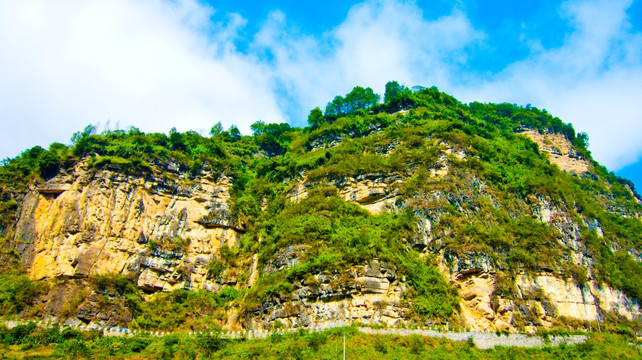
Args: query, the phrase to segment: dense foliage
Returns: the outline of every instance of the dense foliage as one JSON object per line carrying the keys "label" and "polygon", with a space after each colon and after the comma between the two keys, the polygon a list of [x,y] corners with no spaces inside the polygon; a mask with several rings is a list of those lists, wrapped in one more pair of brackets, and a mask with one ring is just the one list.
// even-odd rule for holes
{"label": "dense foliage", "polygon": [[[284,272],[279,272],[262,278],[258,285],[252,288],[247,297],[257,301],[269,294],[279,293],[278,288],[291,289],[291,284],[300,281],[305,281],[308,276],[321,273],[336,274],[353,266],[362,265],[373,259],[379,259],[398,269],[406,277],[414,289],[408,293],[409,300],[413,300],[413,309],[418,316],[443,319],[451,317],[459,302],[455,289],[448,284],[434,266],[430,265],[415,252],[406,252],[407,239],[413,236],[414,217],[411,212],[389,213],[373,216],[357,205],[347,202],[338,196],[336,188],[330,187],[319,187],[312,190],[305,199],[299,202],[286,204],[278,215],[261,218],[257,222],[257,233],[248,235],[262,237],[262,242],[251,242],[242,251],[249,253],[258,252],[262,261],[267,264],[279,254],[280,250],[296,245],[304,245],[306,250],[301,262]],[[347,284],[334,284],[337,291]]]}
{"label": "dense foliage", "polygon": [[[223,250],[220,258],[210,264],[210,277],[225,269],[239,267],[257,253],[263,269],[284,249],[293,246],[305,247],[305,254],[297,265],[262,276],[250,290],[226,288],[217,293],[177,291],[147,299],[125,278],[94,278],[94,286],[120,294],[133,314],[133,327],[150,330],[178,327],[189,317],[201,319],[187,326],[206,329],[221,322],[230,303],[251,310],[267,299],[288,295],[295,285],[317,274],[331,274],[378,259],[392,265],[411,287],[404,296],[417,320],[447,321],[457,312],[458,294],[439,272],[433,260],[440,254],[486,254],[496,268],[510,276],[519,272],[543,269],[567,275],[583,286],[588,281],[589,269],[572,265],[563,239],[569,236],[561,222],[544,223],[532,215],[543,202],[562,210],[579,227],[577,235],[597,264],[589,270],[591,278],[611,285],[642,301],[642,264],[631,255],[639,254],[642,243],[642,223],[636,217],[642,210],[631,182],[614,175],[591,159],[586,133],[577,134],[572,126],[540,109],[509,104],[462,103],[434,87],[414,92],[396,82],[387,84],[383,104],[370,88],[355,87],[347,96],[337,96],[324,110],[314,108],[308,118],[310,126],[302,129],[285,124],[269,124],[259,121],[252,125],[253,135],[241,135],[236,126],[226,130],[216,123],[207,137],[193,131],[146,134],[135,128],[98,133],[92,125],[73,135],[71,146],[55,143],[46,150],[37,146],[12,159],[5,160],[0,168],[0,231],[7,249],[12,247],[12,229],[20,203],[28,187],[42,183],[83,163],[97,171],[110,169],[139,174],[162,174],[165,169],[176,169],[197,177],[205,170],[223,173],[233,179],[231,215],[247,229],[239,248]],[[341,197],[336,188],[348,180],[366,176],[393,177],[396,196],[395,211],[374,215]],[[578,157],[590,163],[589,171],[581,176],[563,172],[528,138],[518,134],[525,129],[561,134],[573,145]],[[45,289],[18,273],[0,275],[0,305],[3,315],[19,313]],[[421,243],[416,223],[420,220],[432,223],[429,244]],[[299,201],[288,200],[288,194],[305,179],[308,196]],[[518,296],[508,281],[499,285],[496,296]],[[238,287],[248,284],[245,273]],[[598,224],[603,233],[599,235],[594,223]]]}
{"label": "dense foliage", "polygon": [[97,331],[81,332],[68,328],[39,329],[31,323],[10,329],[0,325],[0,350],[6,358],[114,359],[330,359],[342,357],[344,337],[346,358],[407,359],[517,359],[527,358],[540,359],[638,359],[642,354],[639,345],[629,344],[631,340],[625,336],[594,334],[587,342],[576,345],[564,345],[556,347],[532,348],[497,347],[493,349],[481,350],[475,347],[472,341],[461,342],[418,336],[368,335],[358,332],[355,327],[338,328],[321,332],[310,333],[303,331],[281,335],[277,334],[261,340],[237,339],[233,340],[222,338],[219,333],[190,336],[184,333],[159,337],[143,334],[127,337],[108,337]]}

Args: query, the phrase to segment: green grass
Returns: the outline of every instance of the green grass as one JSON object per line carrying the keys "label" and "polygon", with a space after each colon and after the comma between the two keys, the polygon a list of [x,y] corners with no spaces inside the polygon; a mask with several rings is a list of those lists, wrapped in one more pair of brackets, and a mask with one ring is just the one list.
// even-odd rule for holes
{"label": "green grass", "polygon": [[254,340],[240,339],[230,340],[222,338],[217,334],[189,336],[185,333],[156,337],[145,335],[138,335],[131,337],[104,337],[97,333],[81,333],[70,330],[60,331],[36,329],[29,333],[25,333],[18,342],[8,340],[7,334],[18,333],[0,327],[0,350],[5,358],[113,359],[337,359],[343,357],[343,343],[345,335],[345,353],[347,359],[547,359],[636,359],[642,356],[641,347],[629,345],[630,340],[623,336],[602,334],[591,335],[589,341],[577,345],[537,348],[521,348],[501,347],[485,350],[478,349],[470,342],[459,342],[420,336],[368,335],[358,332],[355,327],[337,328],[321,332],[310,333],[303,331]]}

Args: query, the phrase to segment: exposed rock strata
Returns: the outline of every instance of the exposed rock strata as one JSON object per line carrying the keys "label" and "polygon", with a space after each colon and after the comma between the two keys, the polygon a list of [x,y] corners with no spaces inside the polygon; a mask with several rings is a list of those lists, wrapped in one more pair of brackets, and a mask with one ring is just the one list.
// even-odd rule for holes
{"label": "exposed rock strata", "polygon": [[[356,203],[373,214],[378,214],[396,209],[395,203],[397,198],[397,194],[395,188],[397,184],[403,183],[403,176],[392,174],[388,175],[380,174],[365,174],[355,177],[345,177],[327,182],[328,184],[339,189],[339,194],[344,200]],[[288,200],[293,201],[299,201],[307,197],[307,189],[316,184],[308,182],[305,177],[292,186],[286,195]]]}
{"label": "exposed rock strata", "polygon": [[139,286],[147,289],[206,288],[207,284],[205,266],[223,244],[235,247],[242,230],[230,219],[228,206],[230,180],[223,175],[207,174],[193,180],[178,174],[168,173],[161,175],[126,174],[108,170],[89,170],[81,162],[70,175],[62,175],[51,180],[38,189],[29,192],[25,197],[16,229],[16,239],[23,240],[23,261],[28,265],[30,278],[37,279],[59,277],[74,277],[114,273],[137,276]]}
{"label": "exposed rock strata", "polygon": [[258,329],[270,329],[277,324],[288,327],[305,327],[312,326],[331,327],[356,321],[366,324],[385,324],[391,326],[406,320],[407,305],[402,304],[402,295],[406,288],[405,282],[397,277],[396,270],[377,260],[374,260],[363,266],[348,269],[344,272],[330,275],[319,274],[295,284],[295,290],[284,297],[265,300],[260,306],[245,313],[245,323],[247,327]]}
{"label": "exposed rock strata", "polygon": [[558,165],[561,170],[571,173],[575,173],[581,175],[587,172],[590,166],[589,162],[581,158],[573,148],[572,144],[561,134],[549,133],[542,134],[537,131],[532,130],[528,130],[521,133],[521,134],[526,136],[538,144],[540,151],[547,153],[552,163]]}
{"label": "exposed rock strata", "polygon": [[516,293],[514,297],[505,297],[496,293],[498,277],[497,269],[486,255],[479,254],[451,259],[448,264],[442,264],[442,270],[459,290],[462,300],[460,304],[462,318],[469,328],[480,330],[505,330],[514,329],[518,319],[523,322],[522,326],[551,326],[555,319],[561,316],[574,319],[589,321],[598,321],[603,311],[616,313],[629,320],[640,319],[641,315],[639,303],[619,291],[589,280],[585,285],[580,285],[571,279],[565,279],[560,275],[543,272],[538,274],[518,274],[513,281]]}
{"label": "exposed rock strata", "polygon": [[[78,277],[119,272],[135,279],[137,285],[147,291],[170,290],[181,288],[217,291],[224,286],[240,286],[237,272],[232,269],[223,271],[212,278],[208,274],[208,263],[220,256],[219,250],[223,244],[235,248],[245,228],[231,219],[228,202],[231,180],[220,174],[206,173],[193,179],[167,168],[154,174],[130,173],[113,170],[94,170],[81,163],[70,174],[61,174],[25,195],[16,229],[17,246],[31,278]],[[498,296],[497,286],[502,269],[486,254],[451,254],[438,252],[442,264],[441,270],[458,289],[462,299],[460,313],[462,320],[473,329],[514,329],[520,320],[524,326],[549,326],[559,316],[591,321],[597,320],[602,311],[613,311],[629,319],[640,318],[639,304],[621,292],[592,282],[592,260],[579,236],[580,228],[563,208],[544,198],[528,199],[533,215],[560,231],[559,243],[567,250],[569,263],[588,268],[588,282],[582,286],[547,268],[536,274],[519,274],[513,281],[517,294],[513,297]],[[240,314],[230,310],[228,326],[239,323],[247,327],[267,329],[279,324],[296,327],[313,325],[328,326],[354,321],[392,325],[408,321],[409,304],[402,301],[406,285],[393,269],[375,259],[369,263],[338,274],[318,274],[296,284],[294,291],[286,296],[265,300],[259,307]],[[399,199],[397,189],[408,179],[406,174],[367,174],[362,176],[333,179],[327,184],[338,188],[341,198],[358,204],[375,215],[415,204],[417,219],[416,236],[408,245],[427,252],[441,247],[440,234],[433,228],[440,216],[439,208],[422,207],[416,204],[447,203],[464,212],[467,204],[484,197],[494,204],[492,197],[484,191],[485,185],[476,178],[466,179],[471,187],[454,193],[437,189],[414,200]],[[269,274],[296,265],[305,250],[304,245],[283,249],[269,265],[259,266],[256,254],[246,270],[249,276],[248,286],[252,286],[262,274]],[[127,313],[116,317],[119,299],[113,298],[114,305],[102,310],[94,306],[102,295],[90,293],[75,316],[86,322],[118,323],[127,322]],[[450,162],[465,159],[465,151],[446,148],[432,175],[440,177],[450,176]],[[306,197],[310,184],[304,176],[286,193],[289,200],[298,201]],[[601,235],[600,224],[591,219],[584,219],[584,225]],[[57,305],[48,312],[61,313],[61,306]]]}

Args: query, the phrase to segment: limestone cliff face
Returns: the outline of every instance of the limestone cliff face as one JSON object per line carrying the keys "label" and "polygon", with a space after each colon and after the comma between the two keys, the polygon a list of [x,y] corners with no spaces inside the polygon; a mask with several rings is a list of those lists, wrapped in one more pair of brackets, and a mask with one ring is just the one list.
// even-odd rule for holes
{"label": "limestone cliff face", "polygon": [[[593,281],[593,260],[585,244],[580,241],[580,225],[571,218],[565,210],[545,198],[529,199],[532,215],[560,232],[559,244],[567,253],[569,263],[587,269],[587,282],[581,285],[565,274],[559,273],[547,268],[535,273],[525,271],[511,279],[498,279],[506,269],[499,268],[489,254],[472,254],[454,255],[444,251],[439,251],[442,272],[459,291],[461,297],[460,314],[462,321],[468,327],[479,330],[514,330],[519,325],[529,327],[541,326],[550,327],[559,317],[587,321],[598,321],[602,312],[612,312],[630,320],[642,318],[639,303],[618,290]],[[366,298],[375,296],[363,305],[355,295],[338,302],[326,302],[320,305],[307,298],[287,311],[279,310],[283,305],[269,304],[268,316],[263,316],[263,322],[281,319],[289,325],[308,322],[312,319],[323,322],[338,322],[337,314],[367,322],[381,322],[389,325],[405,321],[404,316],[379,317],[372,304],[387,301],[382,295],[365,294]],[[401,207],[414,205],[407,202],[398,203],[396,187],[407,181],[408,174],[366,174],[355,178],[349,177],[328,181],[327,185],[337,187],[341,196],[347,201],[352,201],[374,214],[390,211],[397,211]],[[577,157],[568,141],[560,135],[552,134],[544,135],[534,132],[524,133],[538,143],[542,151],[550,153],[551,159],[563,171],[581,174],[588,170],[589,163]],[[431,211],[426,215],[419,204],[417,211],[416,237],[413,246],[420,249],[437,249],[441,247],[440,234],[432,228],[440,215],[439,211]],[[435,201],[448,198],[450,202],[460,206],[477,198],[483,197],[493,201],[492,196],[484,192],[485,185],[474,178],[469,181],[474,191],[463,191],[458,194],[437,191],[424,195],[422,201]],[[449,156],[453,156],[460,160],[467,156],[463,150],[454,150],[444,145],[444,151],[435,170],[431,171],[432,181],[447,180],[450,165]],[[304,178],[289,188],[287,196],[290,201],[298,201],[307,196],[307,189],[315,185]],[[498,292],[497,281],[510,282],[515,292],[512,297],[504,296]],[[584,219],[583,224],[602,237],[603,232],[597,220]],[[395,305],[396,314],[404,314],[403,308],[398,300],[386,303]],[[343,290],[350,293],[350,285]]]}
{"label": "limestone cliff face", "polygon": [[[333,186],[339,189],[339,194],[344,200],[356,203],[373,214],[379,214],[386,211],[392,211],[396,209],[395,204],[397,197],[395,185],[403,182],[403,176],[395,174],[366,174],[356,177],[344,177],[327,183],[327,185]],[[292,185],[286,195],[289,201],[298,201],[306,197],[308,188],[317,184],[309,182],[304,178]]]}
{"label": "limestone cliff face", "polygon": [[[518,324],[528,327],[541,326],[550,327],[558,317],[588,321],[598,321],[600,313],[604,311],[616,313],[630,320],[639,319],[642,315],[638,302],[605,284],[599,284],[591,280],[581,285],[566,275],[546,269],[534,274],[524,272],[509,281],[514,287],[516,293],[510,297],[498,295],[496,283],[502,272],[492,260],[489,254],[452,255],[442,250],[439,254],[442,272],[459,291],[461,297],[460,314],[463,323],[470,328],[480,330],[514,330]],[[404,308],[401,304],[399,295],[404,285],[398,282],[381,287],[387,290],[379,294],[372,291],[357,295],[351,293],[355,286],[345,286],[342,290],[348,297],[339,301],[318,303],[306,296],[300,298],[296,295],[286,304],[262,304],[269,310],[260,322],[252,322],[253,326],[263,326],[276,319],[290,325],[304,325],[313,321],[317,323],[338,323],[342,318],[391,325],[404,321]],[[375,214],[397,210],[395,186],[404,182],[404,177],[372,174],[354,178],[347,178],[332,182],[345,200],[354,202]],[[592,276],[593,262],[586,247],[579,239],[579,225],[569,218],[565,211],[543,198],[533,200],[532,212],[542,223],[546,223],[560,231],[561,235],[559,242],[568,251],[570,263],[587,268],[589,280]],[[417,218],[417,233],[414,246],[421,248],[438,245],[437,235],[433,232],[431,218],[419,214]],[[304,179],[289,190],[288,199],[296,202],[307,195],[306,183]],[[597,222],[586,219],[585,224],[601,236],[602,230]],[[326,285],[321,292],[325,296],[338,298],[342,295],[330,291],[331,287]],[[302,289],[294,293],[310,294],[306,284],[299,284]],[[447,176],[447,163],[444,159],[445,170],[434,176]],[[355,270],[355,274],[368,273],[369,267],[359,270]],[[394,296],[389,298],[388,289],[393,289]],[[438,198],[449,194],[433,194]],[[483,189],[484,184],[476,184],[478,188]],[[480,196],[489,196],[482,191]],[[386,304],[381,311],[382,306],[373,304]],[[381,314],[395,314],[388,317]],[[467,201],[463,198],[456,201]]]}
{"label": "limestone cliff face", "polygon": [[538,144],[540,151],[548,154],[551,162],[559,166],[561,170],[571,173],[575,173],[579,175],[586,173],[590,166],[589,162],[579,156],[573,148],[572,144],[561,134],[549,133],[539,133],[538,131],[528,130],[521,133],[521,134],[526,136]]}
{"label": "limestone cliff face", "polygon": [[[287,327],[305,327],[312,326],[331,327],[344,325],[356,321],[366,324],[385,324],[391,326],[404,321],[407,316],[408,304],[403,303],[402,296],[407,287],[404,279],[397,276],[396,270],[385,263],[377,260],[373,260],[362,266],[358,266],[335,274],[319,274],[294,284],[294,291],[286,296],[265,300],[255,308],[246,310],[242,319],[246,327],[258,329],[270,329],[278,323]],[[296,261],[296,250],[283,259],[291,263]],[[275,265],[271,264],[266,273],[275,270]]]}
{"label": "limestone cliff face", "polygon": [[504,297],[496,292],[502,276],[487,262],[488,258],[484,256],[473,256],[460,261],[460,267],[448,268],[442,267],[443,272],[459,290],[462,300],[460,304],[462,319],[468,327],[479,330],[513,330],[518,322],[527,327],[540,326],[551,327],[558,317],[594,322],[599,321],[599,314],[604,311],[615,313],[630,320],[638,319],[642,316],[639,303],[621,292],[606,285],[590,281],[581,285],[568,278],[547,272],[533,274],[521,273],[512,280],[516,294],[512,297]]}
{"label": "limestone cliff face", "polygon": [[142,288],[168,290],[181,287],[195,289],[217,287],[205,279],[205,266],[224,243],[235,247],[242,230],[230,220],[228,205],[230,180],[223,175],[208,173],[193,179],[167,169],[157,168],[155,174],[130,174],[114,169],[93,170],[87,168],[87,164],[79,163],[70,173],[59,175],[38,188],[33,188],[26,194],[16,228],[16,239],[23,244],[21,250],[31,278],[38,279],[62,276],[73,277],[113,273],[121,273],[135,278]]}
{"label": "limestone cliff face", "polygon": [[[92,275],[120,273],[132,278],[140,288],[150,291],[184,288],[216,291],[223,286],[252,287],[259,277],[296,265],[300,248],[287,249],[272,263],[259,267],[257,254],[240,262],[241,271],[250,275],[247,283],[239,281],[237,269],[227,269],[211,277],[206,266],[220,255],[221,246],[237,247],[245,225],[236,223],[230,214],[229,191],[232,181],[224,175],[205,171],[193,178],[171,166],[156,166],[153,173],[129,172],[114,168],[93,169],[81,161],[72,171],[60,174],[41,186],[30,189],[22,202],[15,233],[16,246],[32,279],[63,277],[80,278]],[[413,175],[410,167],[407,173],[371,174],[327,180],[324,184],[336,187],[344,199],[355,203],[375,214],[411,207],[417,216],[415,239],[408,239],[410,247],[437,255],[441,271],[459,291],[461,299],[459,317],[468,327],[481,330],[512,329],[518,326],[551,326],[560,316],[587,321],[597,320],[601,311],[611,311],[629,319],[641,318],[640,304],[619,291],[593,281],[593,261],[586,247],[579,239],[579,224],[560,206],[545,198],[525,199],[534,217],[559,231],[558,245],[565,249],[570,263],[587,269],[587,282],[581,285],[551,268],[531,272],[522,271],[507,281],[505,270],[486,253],[453,254],[443,249],[444,229],[439,229],[440,204],[450,204],[466,214],[466,205],[482,197],[494,204],[493,196],[485,191],[486,185],[473,175],[465,179],[468,187],[454,192],[441,185],[450,181],[452,163],[467,157],[465,150],[450,148],[443,143],[443,150],[426,181],[436,182],[435,190],[407,199],[400,198],[398,189]],[[317,274],[295,284],[292,293],[264,300],[254,308],[237,310],[227,325],[266,329],[279,322],[286,326],[336,325],[352,321],[392,325],[409,321],[410,304],[402,297],[408,286],[395,268],[376,259],[338,274]],[[128,319],[97,308],[92,292],[75,316],[85,321],[107,320],[118,324]],[[558,149],[562,170],[583,173],[589,165],[573,156],[559,138],[551,148]],[[307,197],[307,190],[314,185],[304,175],[290,186],[286,196],[292,202]],[[602,235],[601,225],[592,219],[582,219],[584,225]],[[499,291],[508,281],[512,287],[511,297]],[[526,133],[543,145],[548,140]],[[324,146],[331,146],[341,139],[334,139]]]}
{"label": "limestone cliff face", "polygon": [[[594,281],[594,271],[596,264],[585,243],[580,240],[580,224],[573,220],[564,209],[543,198],[530,199],[532,215],[540,221],[559,231],[558,246],[563,251],[566,262],[587,270],[587,281],[581,285],[568,274],[548,267],[535,270],[522,270],[516,275],[510,275],[499,261],[493,260],[492,254],[475,252],[460,254],[440,250],[441,271],[459,291],[462,299],[460,304],[462,319],[469,327],[480,330],[495,330],[514,329],[517,324],[528,327],[534,325],[549,327],[560,317],[586,321],[599,321],[602,312],[610,312],[631,320],[642,318],[642,314],[639,302],[620,291]],[[419,216],[419,244],[424,245],[434,245],[440,241],[432,237],[430,217]],[[583,219],[583,226],[595,231],[599,238],[603,238],[603,231],[598,222],[592,219]],[[478,196],[485,196],[482,191]]]}

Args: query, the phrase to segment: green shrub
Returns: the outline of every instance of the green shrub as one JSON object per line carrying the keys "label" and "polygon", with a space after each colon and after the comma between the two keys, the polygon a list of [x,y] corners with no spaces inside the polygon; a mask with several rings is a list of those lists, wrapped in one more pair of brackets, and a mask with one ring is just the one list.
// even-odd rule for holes
{"label": "green shrub", "polygon": [[141,336],[137,335],[131,339],[126,342],[126,347],[129,352],[138,353],[139,353],[146,349],[152,341],[151,339],[145,336]]}
{"label": "green shrub", "polygon": [[197,339],[197,343],[200,349],[204,351],[207,355],[218,351],[225,347],[226,341],[225,339],[221,338],[220,333],[217,332],[212,334],[208,333],[202,333],[198,335]]}
{"label": "green shrub", "polygon": [[121,274],[109,274],[107,275],[97,275],[91,278],[91,280],[96,290],[102,292],[113,293],[121,295],[134,293],[134,294],[138,292],[138,288],[136,286],[132,281]]}
{"label": "green shrub", "polygon": [[3,344],[10,345],[15,345],[19,344],[26,343],[28,339],[36,329],[35,323],[31,322],[25,325],[18,325],[11,329],[7,329],[4,325],[0,330],[0,336]]}
{"label": "green shrub", "polygon": [[319,332],[310,332],[306,337],[307,345],[311,348],[316,352],[324,345],[327,343],[327,336],[325,333]]}
{"label": "green shrub", "polygon": [[26,275],[4,274],[0,274],[0,314],[5,315],[12,315],[20,312],[27,307],[29,307],[38,296],[45,294],[48,290],[48,284],[41,281],[31,281]]}
{"label": "green shrub", "polygon": [[380,337],[376,337],[374,341],[374,346],[375,350],[383,354],[387,354],[388,350],[388,345],[385,341],[385,340]]}
{"label": "green shrub", "polygon": [[66,359],[81,359],[90,358],[91,354],[89,347],[85,343],[84,341],[75,339],[71,339],[63,342],[57,346],[53,353],[54,356],[59,357]]}

